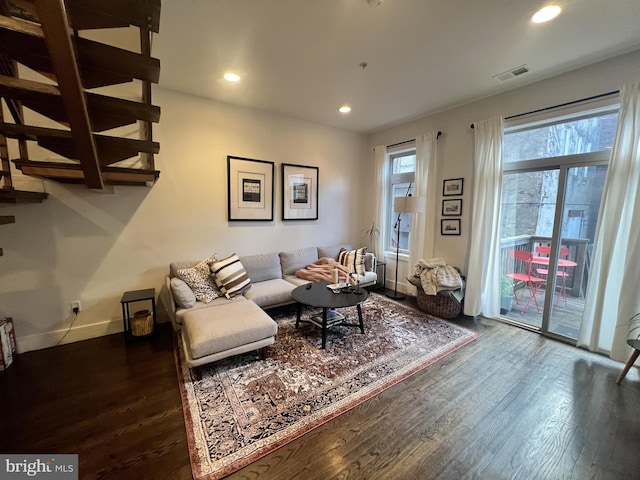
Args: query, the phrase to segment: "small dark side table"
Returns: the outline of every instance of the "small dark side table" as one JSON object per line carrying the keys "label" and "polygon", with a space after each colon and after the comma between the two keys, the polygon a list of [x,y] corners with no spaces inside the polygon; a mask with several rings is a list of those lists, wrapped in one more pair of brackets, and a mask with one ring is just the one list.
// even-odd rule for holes
{"label": "small dark side table", "polygon": [[[125,342],[127,343],[135,339],[147,338],[155,334],[157,324],[156,319],[155,288],[147,289],[124,292],[121,301]],[[141,336],[133,336],[131,330],[131,319],[130,304],[137,302],[150,302],[151,302],[152,315],[153,321],[153,327],[150,334]]]}

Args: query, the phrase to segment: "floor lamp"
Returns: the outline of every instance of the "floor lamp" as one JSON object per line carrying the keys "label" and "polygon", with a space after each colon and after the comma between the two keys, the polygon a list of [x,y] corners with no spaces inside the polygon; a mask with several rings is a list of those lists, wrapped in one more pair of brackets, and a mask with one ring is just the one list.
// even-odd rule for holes
{"label": "floor lamp", "polygon": [[398,282],[398,271],[399,251],[401,219],[401,213],[423,213],[425,210],[425,199],[421,197],[414,197],[410,195],[402,197],[394,197],[394,212],[399,213],[394,228],[397,228],[396,262],[394,292],[388,291],[385,295],[396,300],[404,299],[405,295],[397,292]]}

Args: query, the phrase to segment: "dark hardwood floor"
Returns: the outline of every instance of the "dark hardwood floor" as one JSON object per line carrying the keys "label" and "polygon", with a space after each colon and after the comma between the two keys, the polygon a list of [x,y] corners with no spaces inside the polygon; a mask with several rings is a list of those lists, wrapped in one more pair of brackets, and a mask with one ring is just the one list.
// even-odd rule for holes
{"label": "dark hardwood floor", "polygon": [[[521,329],[485,319],[462,319],[457,322],[483,333],[479,339],[379,395],[230,476],[234,479],[513,479],[630,479],[640,477],[640,381],[637,369],[632,369],[620,387],[614,381],[624,365]],[[80,479],[191,479],[185,430],[173,354],[172,333],[168,324],[163,324],[154,340],[125,345],[121,334],[19,355],[9,370],[0,373],[0,453],[79,453]]]}

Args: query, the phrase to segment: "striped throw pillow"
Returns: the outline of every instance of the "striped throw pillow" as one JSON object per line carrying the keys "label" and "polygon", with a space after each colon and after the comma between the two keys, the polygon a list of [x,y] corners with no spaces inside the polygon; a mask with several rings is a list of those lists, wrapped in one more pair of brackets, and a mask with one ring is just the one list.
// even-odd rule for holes
{"label": "striped throw pillow", "polygon": [[342,265],[348,268],[350,272],[354,272],[361,276],[365,275],[365,255],[367,252],[367,247],[363,247],[356,250],[348,251],[342,248],[338,257],[338,262]]}
{"label": "striped throw pillow", "polygon": [[222,293],[229,299],[245,292],[251,285],[251,281],[237,255],[235,253],[226,258],[210,263],[209,266],[216,283]]}

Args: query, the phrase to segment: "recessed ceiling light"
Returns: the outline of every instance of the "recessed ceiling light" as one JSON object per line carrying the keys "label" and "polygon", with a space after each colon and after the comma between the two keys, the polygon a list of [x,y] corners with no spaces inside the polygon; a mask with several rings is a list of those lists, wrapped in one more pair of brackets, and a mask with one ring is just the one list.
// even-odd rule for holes
{"label": "recessed ceiling light", "polygon": [[541,9],[532,16],[532,22],[537,23],[543,23],[549,21],[553,19],[559,15],[561,11],[560,7],[556,5],[551,5],[545,7]]}
{"label": "recessed ceiling light", "polygon": [[351,111],[351,107],[344,105],[339,108],[339,112],[345,114],[350,112]]}
{"label": "recessed ceiling light", "polygon": [[236,82],[240,81],[240,76],[234,73],[230,72],[226,73],[224,75],[225,80],[229,81],[230,82]]}

